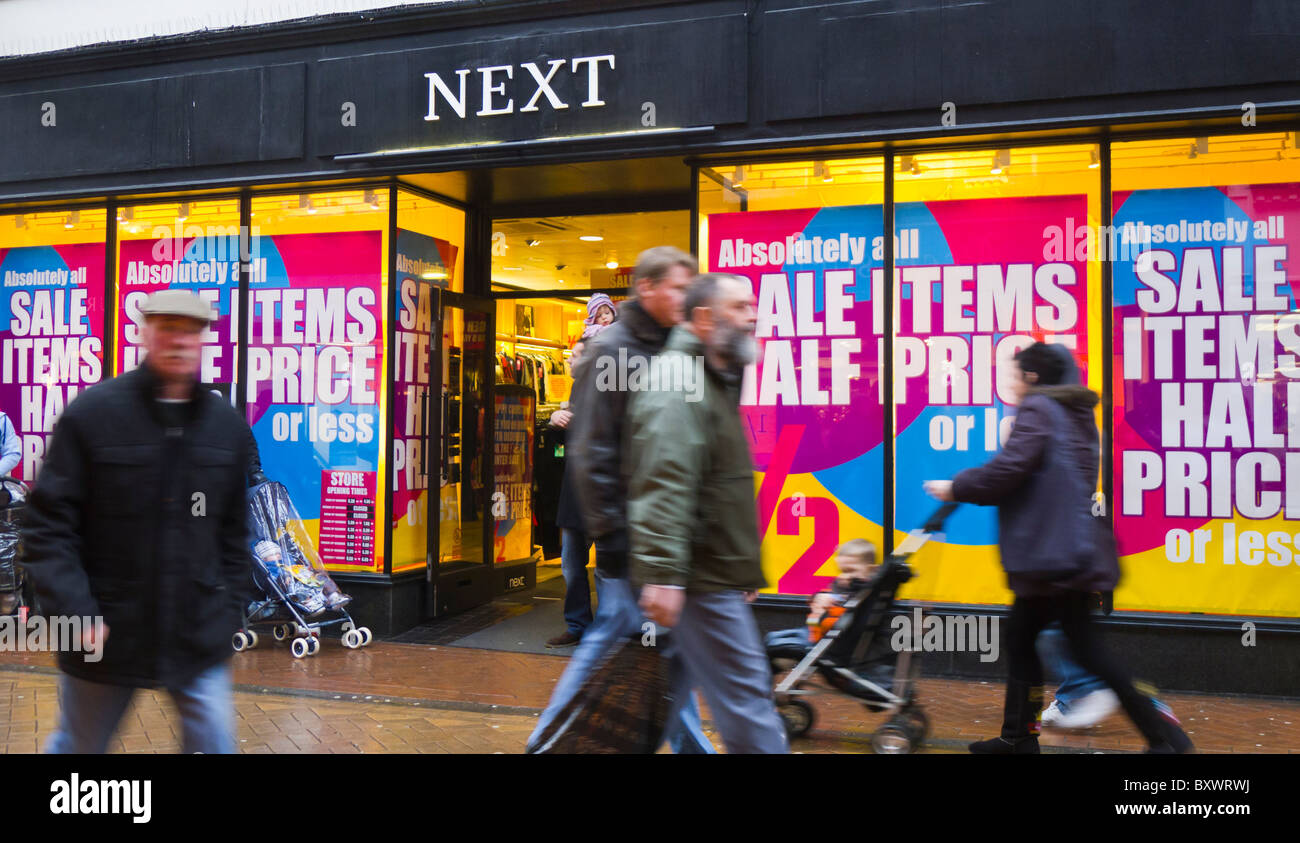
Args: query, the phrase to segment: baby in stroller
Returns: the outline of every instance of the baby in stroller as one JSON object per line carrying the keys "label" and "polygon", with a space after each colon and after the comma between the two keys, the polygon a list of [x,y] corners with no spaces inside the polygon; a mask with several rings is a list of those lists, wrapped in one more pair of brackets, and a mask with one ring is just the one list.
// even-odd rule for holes
{"label": "baby in stroller", "polygon": [[[844,603],[853,595],[871,586],[880,570],[874,545],[865,539],[853,539],[837,547],[835,561],[841,572],[833,582],[830,590],[817,593],[810,598],[810,607],[805,626],[770,632],[765,636],[765,648],[771,658],[782,660],[800,661],[845,612]],[[872,659],[870,664],[860,666],[855,672],[863,678],[887,689],[892,685],[895,668],[893,659]],[[872,649],[871,655],[884,654],[880,647]]]}
{"label": "baby in stroller", "polygon": [[831,590],[819,592],[809,599],[810,607],[805,626],[768,633],[765,640],[766,647],[786,646],[801,647],[806,651],[823,636],[825,631],[843,612],[843,604],[849,595],[869,585],[877,569],[875,547],[865,539],[853,539],[837,547],[835,560],[840,572],[832,584]]}

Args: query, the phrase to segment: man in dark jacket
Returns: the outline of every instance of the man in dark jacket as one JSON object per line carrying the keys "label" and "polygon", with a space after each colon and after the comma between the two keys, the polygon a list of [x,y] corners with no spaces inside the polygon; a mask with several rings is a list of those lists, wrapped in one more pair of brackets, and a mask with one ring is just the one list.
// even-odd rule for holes
{"label": "man in dark jacket", "polygon": [[[568,422],[567,477],[573,480],[583,523],[596,548],[596,588],[598,604],[594,621],[586,630],[527,744],[534,751],[552,721],[580,690],[598,659],[620,638],[641,634],[642,618],[627,577],[627,486],[624,470],[624,420],[629,398],[626,376],[631,369],[646,366],[662,348],[673,325],[681,321],[685,292],[698,265],[693,256],[668,246],[649,249],[639,255],[628,300],[620,308],[617,321],[585,344],[584,361],[575,373],[572,402],[579,410]],[[707,753],[713,749],[702,729],[693,696],[678,718],[668,724],[669,743],[677,753]]]}
{"label": "man in dark jacket", "polygon": [[211,319],[210,306],[189,291],[171,290],[154,293],[143,306],[145,361],[139,368],[87,390],[67,407],[59,421],[32,497],[25,537],[29,566],[42,605],[51,616],[102,616],[102,640],[85,642],[103,648],[100,660],[92,662],[71,651],[59,653],[61,720],[46,749],[58,753],[103,753],[136,688],[161,686],[170,692],[180,711],[185,752],[234,752],[234,717],[230,683],[231,636],[241,623],[240,596],[249,577],[245,497],[248,426],[223,399],[198,386],[200,335]]}
{"label": "man in dark jacket", "polygon": [[1093,413],[1099,397],[1086,387],[1061,383],[1072,366],[1065,348],[1036,343],[1015,355],[1012,382],[1018,405],[1012,432],[1001,452],[986,464],[960,472],[952,481],[929,481],[925,489],[937,499],[998,506],[1000,554],[1015,599],[1006,620],[1009,675],[1001,737],[970,744],[970,751],[981,754],[1037,754],[1039,721],[1043,698],[1042,667],[1034,646],[1039,633],[1054,621],[1059,621],[1072,652],[1082,668],[1096,675],[1114,690],[1127,714],[1156,752],[1187,752],[1192,744],[1174,721],[1162,715],[1151,700],[1135,689],[1127,672],[1104,651],[1090,612],[1097,591],[1112,590],[1119,578],[1114,554],[1106,551],[1090,512],[1099,464],[1098,435]]}
{"label": "man in dark jacket", "polygon": [[627,421],[632,580],[643,585],[639,604],[652,621],[671,628],[676,674],[673,703],[688,698],[691,686],[700,687],[729,754],[788,752],[785,729],[773,703],[770,669],[749,601],[766,582],[762,571],[751,453],[738,409],[742,373],[754,358],[755,304],[749,281],[733,275],[708,274],[694,281],[685,302],[688,321],[674,329],[658,363],[658,386],[633,393]]}

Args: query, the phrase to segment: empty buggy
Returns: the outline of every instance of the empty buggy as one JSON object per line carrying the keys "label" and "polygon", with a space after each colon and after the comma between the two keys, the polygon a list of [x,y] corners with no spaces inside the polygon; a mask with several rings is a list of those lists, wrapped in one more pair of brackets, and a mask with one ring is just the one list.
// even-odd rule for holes
{"label": "empty buggy", "polygon": [[293,657],[300,658],[319,653],[321,629],[336,626],[345,647],[353,649],[371,644],[372,634],[368,628],[356,625],[346,608],[352,599],[342,592],[329,576],[285,487],[277,482],[263,482],[248,491],[248,510],[253,580],[260,593],[247,607],[242,628],[231,639],[236,652],[254,648],[261,642],[257,629],[270,630],[275,641],[289,640]]}

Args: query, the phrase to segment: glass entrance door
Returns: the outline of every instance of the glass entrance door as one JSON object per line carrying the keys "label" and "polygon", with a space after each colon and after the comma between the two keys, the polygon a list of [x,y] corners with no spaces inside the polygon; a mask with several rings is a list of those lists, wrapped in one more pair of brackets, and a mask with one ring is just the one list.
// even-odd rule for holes
{"label": "glass entrance door", "polygon": [[436,495],[438,516],[428,521],[431,573],[435,576],[490,566],[490,504],[488,499],[490,460],[486,451],[491,365],[491,318],[489,302],[439,289],[431,326],[430,349],[431,387],[427,393],[428,410],[425,417],[429,447],[425,455],[431,496]]}

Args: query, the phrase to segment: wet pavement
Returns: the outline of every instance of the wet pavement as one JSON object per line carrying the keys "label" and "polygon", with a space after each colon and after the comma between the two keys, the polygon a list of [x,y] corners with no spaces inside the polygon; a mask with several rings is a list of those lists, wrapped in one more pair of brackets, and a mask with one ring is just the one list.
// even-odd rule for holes
{"label": "wet pavement", "polygon": [[[335,640],[325,640],[318,656],[294,660],[285,645],[265,642],[257,649],[234,655],[239,748],[248,753],[348,752],[465,753],[519,753],[566,662],[566,654],[541,655],[381,641],[361,650],[346,650]],[[1300,753],[1300,700],[1182,694],[1164,694],[1202,753]],[[50,655],[0,653],[0,743],[8,753],[34,753],[55,725],[57,715],[57,673]],[[920,683],[920,699],[932,723],[925,752],[963,752],[967,742],[995,734],[1001,719],[1001,683],[927,678]],[[808,737],[793,742],[792,751],[814,753],[870,753],[870,734],[887,719],[831,691],[812,699],[818,717]],[[178,725],[165,693],[140,692],[112,747],[121,752],[178,752]],[[1142,739],[1120,714],[1096,728],[1074,733],[1043,732],[1043,748],[1069,752],[1134,752],[1143,749]]]}

